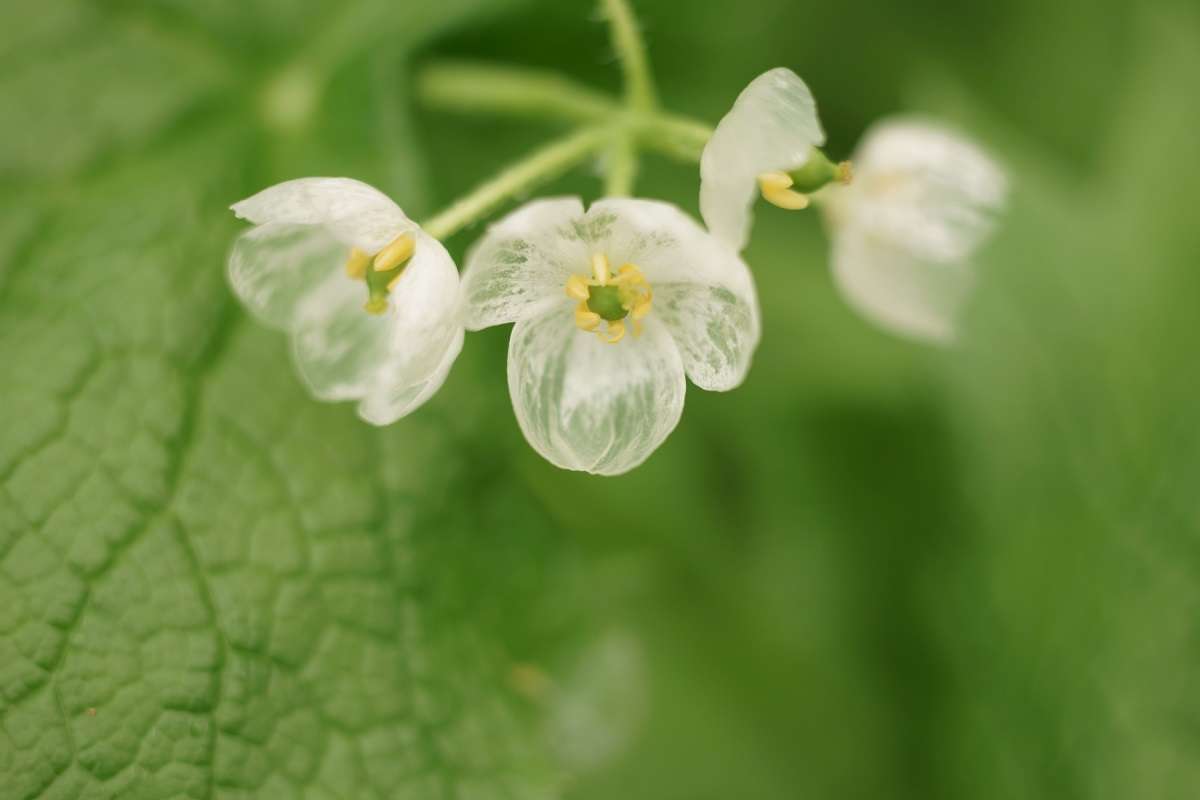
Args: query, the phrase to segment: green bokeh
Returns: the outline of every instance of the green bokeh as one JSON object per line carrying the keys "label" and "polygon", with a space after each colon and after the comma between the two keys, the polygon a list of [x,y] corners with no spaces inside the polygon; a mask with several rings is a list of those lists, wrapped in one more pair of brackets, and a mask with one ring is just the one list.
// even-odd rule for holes
{"label": "green bokeh", "polygon": [[[637,2],[665,105],[715,122],[750,78],[775,65],[795,68],[817,94],[833,158],[846,157],[871,121],[896,112],[931,114],[971,132],[1009,168],[1015,190],[1002,232],[979,260],[982,276],[959,347],[932,349],[887,336],[846,308],[831,281],[818,217],[760,207],[748,254],[763,304],[764,336],[747,384],[726,395],[689,389],[682,424],[645,466],[615,480],[557,471],[524,444],[506,396],[504,327],[471,336],[445,388],[419,413],[381,432],[308,398],[288,367],[286,341],[248,320],[223,287],[223,252],[237,229],[224,207],[270,182],[308,175],[351,175],[386,189],[415,217],[426,216],[562,128],[431,112],[414,99],[413,76],[439,57],[493,59],[559,70],[609,91],[620,87],[605,29],[589,2],[537,0],[20,2],[0,13],[0,797],[543,797],[699,800],[737,798],[1192,798],[1200,786],[1200,503],[1200,385],[1195,364],[1200,335],[1200,138],[1200,14],[1189,3],[720,0]],[[593,733],[617,742],[593,762],[562,754],[601,743],[554,739],[556,699],[613,636],[641,657],[607,689],[635,702]],[[266,109],[285,66],[316,52],[331,78],[306,123],[283,127]],[[637,190],[697,211],[697,170],[648,157]],[[599,196],[596,175],[580,169],[544,191]],[[511,678],[531,664],[560,688],[525,692]],[[458,259],[481,230],[476,226],[447,243]]]}

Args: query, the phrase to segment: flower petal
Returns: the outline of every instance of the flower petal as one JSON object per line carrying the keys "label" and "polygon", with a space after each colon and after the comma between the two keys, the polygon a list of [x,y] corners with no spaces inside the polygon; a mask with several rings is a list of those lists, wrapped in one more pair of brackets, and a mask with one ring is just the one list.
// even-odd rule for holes
{"label": "flower petal", "polygon": [[389,312],[394,318],[389,345],[389,369],[405,375],[408,382],[422,381],[438,367],[449,341],[456,335],[461,334],[459,274],[452,258],[440,242],[424,233],[418,232],[415,252],[389,296]]}
{"label": "flower petal", "polygon": [[980,148],[956,133],[935,124],[913,120],[888,120],[869,130],[854,156],[855,178],[851,186],[830,188],[831,214],[835,226],[859,226],[870,231],[873,238],[909,252],[916,258],[947,262],[965,259],[993,230],[995,213],[1004,205],[1007,183],[1003,172]]}
{"label": "flower petal", "polygon": [[246,307],[267,325],[285,330],[290,328],[296,308],[302,298],[337,270],[347,255],[346,247],[321,227],[280,222],[269,222],[246,231],[235,242],[229,257],[227,275],[233,290]]}
{"label": "flower petal", "polygon": [[749,370],[752,357],[760,338],[760,324],[756,297],[737,294],[722,286],[701,286],[688,283],[656,284],[652,314],[660,318],[667,327],[679,350],[688,377],[700,388],[712,391],[728,391],[741,384]]}
{"label": "flower petal", "polygon": [[641,464],[666,438],[681,417],[685,387],[684,372],[677,348],[662,325],[648,318],[644,334],[638,338],[628,336],[617,345],[604,344],[597,337],[574,328],[570,307],[518,322],[510,339],[508,370],[509,388],[518,422],[529,443],[545,458],[559,467],[605,475],[621,474]]}
{"label": "flower petal", "polygon": [[673,204],[640,199],[612,198],[594,203],[587,215],[595,223],[611,218],[605,225],[592,225],[606,234],[594,245],[607,253],[614,264],[634,263],[643,271],[654,291],[652,315],[663,321],[679,347],[688,377],[701,388],[722,391],[732,389],[743,381],[760,336],[759,304],[750,271],[740,257]]}
{"label": "flower petal", "polygon": [[682,282],[704,285],[724,285],[739,291],[752,290],[750,273],[738,255],[675,205],[666,202],[636,198],[606,198],[592,204],[586,216],[586,226],[593,232],[589,239],[592,250],[606,253],[614,267],[624,263],[636,264],[652,284]]}
{"label": "flower petal", "polygon": [[965,263],[930,261],[895,247],[892,243],[875,239],[860,226],[835,233],[832,258],[835,281],[848,303],[861,313],[884,328],[895,333],[937,343],[950,343],[954,337],[956,319],[974,282],[973,271]]}
{"label": "flower petal", "polygon": [[944,343],[953,339],[956,318],[975,280],[970,257],[994,228],[995,213],[1005,204],[1006,180],[1003,171],[973,143],[936,124],[904,119],[886,121],[869,131],[855,156],[855,179],[851,185],[828,187],[824,206],[832,229],[834,277],[850,303],[880,325],[899,334]]}
{"label": "flower petal", "polygon": [[572,197],[534,201],[523,206],[490,227],[483,239],[468,254],[462,278],[466,328],[474,330],[536,316],[557,300],[564,299],[564,286],[573,271],[587,272],[591,252],[586,245],[586,232],[578,228],[585,216],[581,200]]}
{"label": "flower petal", "polygon": [[368,293],[363,283],[338,274],[331,277],[301,303],[294,332],[294,351],[300,372],[318,398],[329,400],[363,399],[359,414],[374,424],[388,424],[416,408],[440,386],[462,345],[462,326],[457,317],[458,275],[452,260],[439,241],[418,232],[415,253],[389,295],[388,311],[382,315],[369,315],[363,308]]}
{"label": "flower petal", "polygon": [[701,157],[701,188],[700,203],[703,217],[710,231],[738,251],[744,248],[749,235],[751,207],[757,192],[757,177],[764,172],[795,170],[805,164],[813,147],[824,144],[825,136],[818,118],[815,100],[805,83],[791,69],[775,68],[754,79],[739,96],[731,110],[719,123]]}
{"label": "flower petal", "polygon": [[304,298],[297,308],[293,326],[293,354],[299,372],[314,395],[322,400],[337,401],[362,398],[374,383],[387,355],[397,317],[393,314],[371,315],[363,309],[368,294],[363,283],[341,274],[332,274]]}
{"label": "flower petal", "polygon": [[324,226],[332,236],[348,247],[355,246],[369,253],[377,252],[403,232],[415,230],[416,226],[390,198],[367,184],[349,178],[304,178],[277,184],[233,205],[232,209],[238,217],[260,225],[268,222]]}
{"label": "flower petal", "polygon": [[388,425],[414,411],[426,402],[443,384],[463,345],[464,331],[460,326],[451,338],[432,373],[414,383],[406,382],[401,376],[394,380],[392,370],[386,370],[358,406],[359,416],[365,421],[378,426]]}

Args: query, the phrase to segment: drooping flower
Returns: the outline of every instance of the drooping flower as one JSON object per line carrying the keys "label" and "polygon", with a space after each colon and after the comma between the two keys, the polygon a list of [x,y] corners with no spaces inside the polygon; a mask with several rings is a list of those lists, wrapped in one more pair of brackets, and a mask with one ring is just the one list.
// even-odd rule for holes
{"label": "drooping flower", "polygon": [[943,343],[953,338],[956,319],[974,281],[969,259],[993,228],[994,215],[1004,204],[1006,191],[1004,173],[976,145],[936,125],[911,121],[881,123],[868,134],[851,161],[835,165],[818,149],[825,141],[812,96],[804,82],[788,69],[776,68],[752,80],[717,127],[701,158],[701,209],[711,231],[739,250],[746,245],[756,191],[773,204],[786,209],[805,209],[812,198],[819,200],[832,232],[834,277],[847,302],[874,322],[898,334]]}
{"label": "drooping flower", "polygon": [[371,424],[386,425],[418,408],[441,386],[462,346],[464,331],[457,313],[459,280],[455,264],[440,242],[424,233],[384,194],[361,182],[344,178],[304,178],[275,185],[231,206],[236,215],[256,225],[236,240],[228,261],[228,276],[233,290],[246,307],[266,325],[290,333],[295,365],[314,396],[326,401],[358,400],[358,414]]}
{"label": "drooping flower", "polygon": [[839,175],[826,173],[840,168],[830,164],[816,148],[824,144],[825,136],[817,114],[816,103],[807,85],[790,69],[775,68],[754,79],[740,94],[729,113],[720,121],[701,157],[701,211],[706,224],[712,233],[738,251],[745,248],[749,235],[753,202],[760,193],[770,202],[784,208],[799,209],[807,206],[809,184],[817,180],[816,187]]}
{"label": "drooping flower", "polygon": [[954,336],[959,313],[976,279],[970,257],[994,230],[995,216],[1005,202],[1007,181],[1003,172],[978,146],[946,128],[926,122],[902,119],[880,122],[865,135],[853,158],[855,178],[849,186],[828,186],[821,198],[831,234],[834,277],[846,300],[865,316],[892,332],[936,342],[949,342]]}
{"label": "drooping flower", "polygon": [[661,444],[679,421],[684,402],[685,374],[702,389],[722,391],[734,388],[744,379],[760,334],[758,302],[749,270],[736,254],[672,204],[639,199],[604,199],[586,209],[577,197],[533,201],[494,225],[468,256],[463,278],[466,326],[472,330],[515,321],[509,347],[508,370],[509,389],[519,425],[532,447],[558,467],[607,475],[621,474],[639,465]]}

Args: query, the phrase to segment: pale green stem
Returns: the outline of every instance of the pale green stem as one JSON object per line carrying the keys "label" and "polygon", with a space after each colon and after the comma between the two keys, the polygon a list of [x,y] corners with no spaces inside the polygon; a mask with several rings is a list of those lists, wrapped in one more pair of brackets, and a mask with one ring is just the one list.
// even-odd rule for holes
{"label": "pale green stem", "polygon": [[610,143],[615,135],[609,127],[589,127],[555,141],[512,165],[427,221],[422,227],[425,232],[437,239],[444,240],[466,227],[480,220],[505,201],[557,176]]}
{"label": "pale green stem", "polygon": [[601,0],[603,12],[609,23],[613,45],[624,74],[626,99],[631,109],[647,111],[656,107],[656,94],[645,46],[637,20],[627,0]]}
{"label": "pale green stem", "polygon": [[548,117],[571,122],[606,123],[625,127],[635,137],[637,145],[649,148],[686,162],[696,163],[712,132],[711,126],[694,119],[664,112],[624,112],[615,99],[552,73],[512,68],[501,65],[470,64],[461,62],[440,62],[427,67],[418,81],[418,88],[425,103],[439,109],[462,112],[496,114],[545,121]]}
{"label": "pale green stem", "polygon": [[605,169],[605,195],[611,197],[624,197],[632,195],[638,169],[636,142],[632,135],[624,134],[609,147]]}
{"label": "pale green stem", "polygon": [[541,118],[548,116],[576,123],[599,121],[622,112],[619,104],[608,95],[575,82],[559,73],[490,63],[451,60],[437,62],[425,68],[417,79],[416,89],[423,102],[439,109],[457,112],[490,113],[502,116]]}
{"label": "pale green stem", "polygon": [[424,231],[442,240],[483,218],[506,200],[529,191],[535,185],[550,179],[597,151],[607,148],[606,193],[610,196],[627,196],[632,192],[638,169],[638,150],[643,145],[695,163],[712,131],[702,123],[659,112],[645,46],[628,0],[601,0],[624,76],[625,102],[621,105],[601,94],[554,74],[532,70],[450,61],[427,69],[418,82],[418,91],[427,102],[451,110],[542,117],[550,115],[590,125],[541,149],[508,168],[425,223]]}
{"label": "pale green stem", "polygon": [[694,164],[699,163],[702,152],[714,132],[712,126],[691,118],[673,114],[658,113],[636,117],[633,120],[639,144],[686,163]]}

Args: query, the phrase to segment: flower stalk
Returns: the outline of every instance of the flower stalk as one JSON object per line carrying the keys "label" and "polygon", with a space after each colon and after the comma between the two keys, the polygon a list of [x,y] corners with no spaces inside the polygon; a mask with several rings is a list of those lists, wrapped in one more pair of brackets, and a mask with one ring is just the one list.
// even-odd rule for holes
{"label": "flower stalk", "polygon": [[637,20],[627,0],[603,0],[603,9],[610,26],[610,33],[614,49],[623,70],[627,105],[632,109],[646,111],[654,109],[657,104],[656,94],[646,49]]}
{"label": "flower stalk", "polygon": [[557,176],[594,154],[608,144],[613,134],[608,127],[595,126],[584,128],[545,146],[507,168],[427,221],[423,227],[434,238],[444,240],[488,215],[505,201]]}

